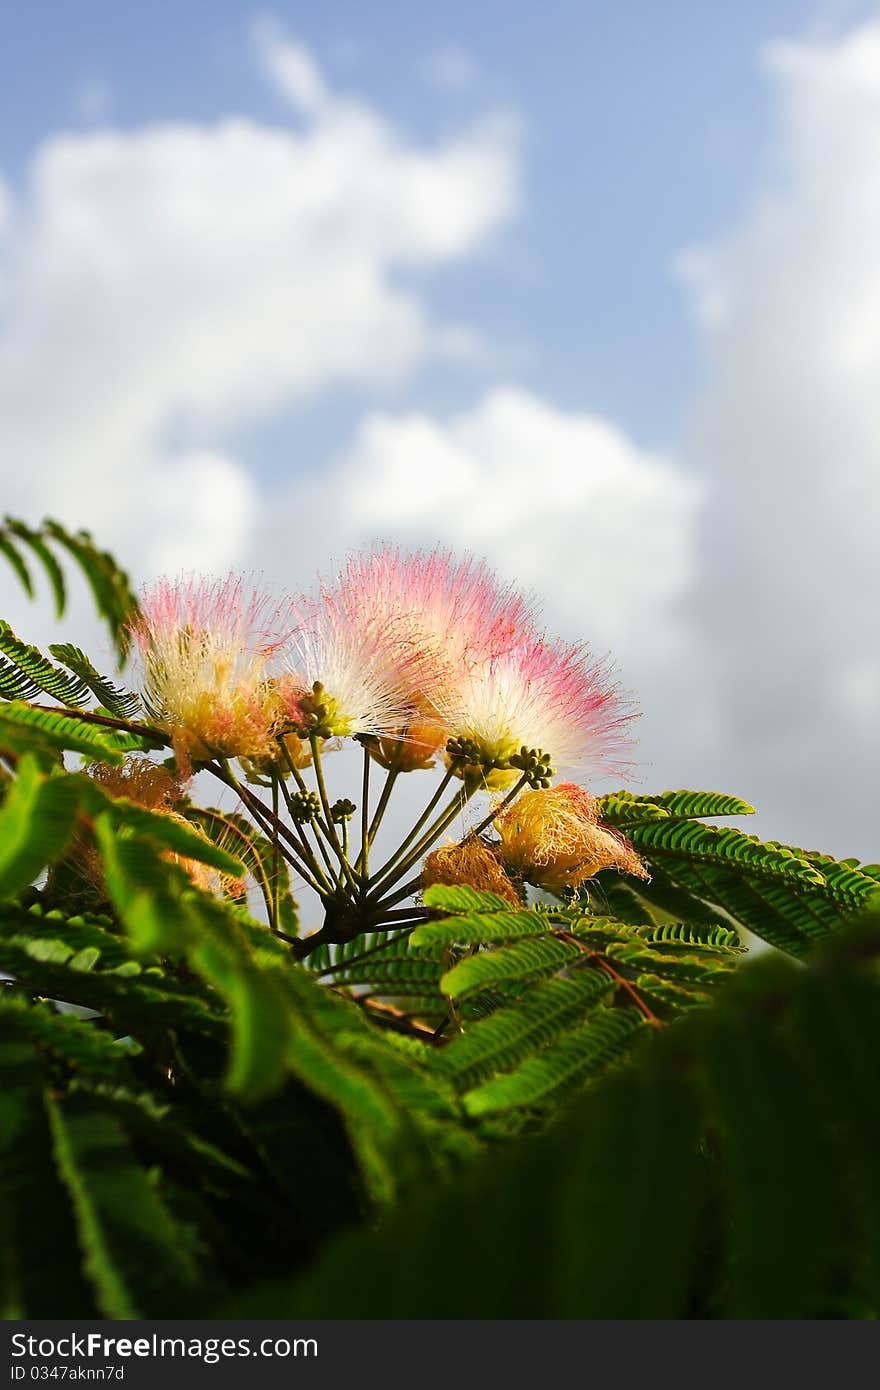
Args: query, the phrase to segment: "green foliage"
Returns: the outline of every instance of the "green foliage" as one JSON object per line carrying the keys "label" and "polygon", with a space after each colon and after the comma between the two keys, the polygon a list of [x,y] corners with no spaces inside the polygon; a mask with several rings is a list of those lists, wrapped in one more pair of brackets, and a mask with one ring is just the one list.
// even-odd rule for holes
{"label": "green foliage", "polygon": [[129,650],[128,626],[137,609],[137,603],[127,577],[110,554],[98,549],[88,531],[71,533],[57,522],[47,519],[36,531],[15,518],[6,517],[0,529],[0,550],[6,557],[28,596],[34,597],[34,585],[26,553],[36,559],[49,582],[55,602],[56,616],[61,617],[66,609],[67,597],[64,573],[51,546],[59,547],[74,562],[89,586],[99,614],[107,625],[121,664]]}
{"label": "green foliage", "polygon": [[270,840],[260,833],[245,817],[215,808],[203,809],[189,805],[182,809],[186,817],[201,828],[205,835],[229,854],[233,852],[244,869],[252,875],[261,894],[268,918],[272,917],[273,909],[277,909],[277,925],[283,933],[293,937],[297,935],[299,925],[296,904],[292,894],[289,871],[286,861],[276,853]]}
{"label": "green foliage", "polygon": [[134,719],[140,711],[141,703],[138,697],[115,684],[99,673],[85,654],[78,648],[70,644],[50,644],[49,650],[53,656],[75,674],[96,698],[109,715],[122,719]]}
{"label": "green foliage", "polygon": [[73,831],[78,805],[77,788],[69,779],[45,777],[34,758],[26,755],[20,761],[17,776],[0,811],[0,896],[11,896],[31,883],[45,865],[65,847]]}
{"label": "green foliage", "polygon": [[146,731],[122,731],[89,721],[76,715],[36,707],[16,700],[0,705],[0,752],[23,753],[32,752],[51,762],[57,761],[60,754],[70,752],[113,765],[121,765],[127,752],[155,750],[157,740]]}
{"label": "green foliage", "polygon": [[[91,766],[165,750],[166,734],[138,721],[138,698],[99,672],[77,646],[53,644],[48,658],[0,626],[0,1305],[7,1316],[161,1317],[180,1314],[467,1317],[870,1317],[880,1312],[880,1130],[875,1062],[880,1036],[880,920],[852,924],[880,892],[880,867],[830,859],[705,822],[751,812],[738,797],[687,791],[604,797],[599,809],[646,861],[647,881],[608,871],[554,902],[515,903],[465,885],[430,887],[416,903],[385,912],[365,886],[355,913],[328,833],[316,871],[331,878],[324,928],[303,938],[290,878],[304,866],[293,829],[286,842],[254,788],[279,789],[265,768],[239,784],[223,759],[201,763],[241,797],[237,810],[193,805],[171,778],[159,803],[143,804]],[[61,610],[67,598],[58,550],[83,568],[122,654],[133,603],[124,574],[85,536],[7,521],[0,547],[28,593],[39,563]],[[787,952],[744,969],[741,927]]]}
{"label": "green foliage", "polygon": [[11,700],[30,699],[46,694],[68,708],[81,709],[95,697],[101,702],[98,712],[112,717],[106,723],[112,724],[112,718],[127,720],[134,718],[140,709],[140,700],[100,674],[81,650],[68,644],[55,644],[49,647],[52,654],[66,666],[72,675],[54,665],[35,648],[17,637],[7,623],[0,621],[0,697]]}
{"label": "green foliage", "polygon": [[135,1160],[119,1122],[93,1105],[74,1099],[63,1106],[47,1096],[47,1107],[57,1169],[70,1198],[84,1260],[84,1271],[95,1289],[97,1306],[105,1318],[136,1318],[160,1306],[169,1311],[190,1305],[198,1284],[198,1273],[184,1228],[174,1221],[152,1185],[149,1176]]}
{"label": "green foliage", "polygon": [[[404,1204],[379,1232],[356,1232],[337,1241],[307,1278],[260,1288],[226,1309],[237,1316],[304,1317],[326,1314],[354,1318],[774,1318],[871,1316],[879,1304],[877,1222],[880,1199],[880,1124],[877,1119],[875,1059],[880,1042],[880,918],[847,935],[806,971],[769,959],[745,970],[722,1000],[641,1049],[631,1067],[607,1076],[539,1136],[492,1154],[430,1200]],[[852,1077],[854,1054],[864,1059]]]}
{"label": "green foliage", "polygon": [[69,706],[79,707],[88,700],[89,690],[81,680],[74,676],[67,674],[47,660],[38,650],[17,638],[7,623],[0,621],[0,649],[14,664],[18,686],[24,683],[25,689],[14,689],[7,698],[14,698],[22,693],[28,697],[44,692],[60,702]]}
{"label": "green foliage", "polygon": [[631,884],[606,873],[599,877],[596,889],[617,915],[634,922],[664,922],[672,918],[693,922],[731,921],[789,954],[801,957],[815,944],[840,929],[853,914],[868,905],[878,890],[880,867],[851,860],[839,863],[825,855],[757,839],[733,828],[705,825],[693,817],[745,814],[752,809],[738,799],[713,793],[677,792],[637,798],[620,791],[602,799],[599,806],[609,822],[625,830],[635,847],[647,858],[652,873],[649,884]]}
{"label": "green foliage", "polygon": [[652,795],[636,795],[623,791],[609,794],[600,799],[598,805],[603,822],[627,831],[637,825],[656,820],[689,820],[754,814],[754,808],[739,798],[725,794],[681,790]]}

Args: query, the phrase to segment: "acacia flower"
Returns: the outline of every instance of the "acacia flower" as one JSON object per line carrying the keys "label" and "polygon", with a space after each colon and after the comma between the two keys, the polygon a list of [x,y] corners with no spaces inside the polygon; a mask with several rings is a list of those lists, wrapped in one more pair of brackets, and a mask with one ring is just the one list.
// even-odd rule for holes
{"label": "acacia flower", "polygon": [[467,558],[457,561],[445,550],[406,552],[387,545],[349,560],[334,590],[357,631],[367,640],[378,631],[397,653],[401,695],[411,712],[409,721],[372,750],[378,761],[405,770],[430,766],[447,737],[447,729],[438,714],[438,705],[451,701],[463,674],[509,649],[532,626],[530,603],[511,588],[500,585],[486,565]]}
{"label": "acacia flower", "polygon": [[595,800],[586,790],[572,783],[562,783],[553,788],[525,791],[495,818],[495,828],[500,838],[495,850],[507,870],[516,877],[555,892],[567,887],[574,888],[604,868],[613,868],[643,878],[648,876],[638,855],[624,837],[600,824]]}
{"label": "acacia flower", "polygon": [[539,781],[559,767],[590,767],[595,770],[621,771],[620,757],[626,745],[624,726],[635,714],[623,701],[605,664],[592,660],[586,648],[550,642],[541,637],[527,637],[509,650],[464,673],[451,697],[440,702],[439,713],[459,754],[451,765],[463,775],[477,775],[482,768],[488,787],[512,785],[526,755],[543,764]]}
{"label": "acacia flower", "polygon": [[435,884],[454,886],[464,884],[479,890],[492,891],[516,907],[523,906],[514,886],[493,852],[478,836],[442,847],[428,855],[423,866],[420,883],[423,889]]}
{"label": "acacia flower", "polygon": [[301,737],[313,734],[324,740],[357,735],[384,736],[406,723],[413,709],[406,695],[406,667],[413,660],[390,639],[387,628],[378,623],[365,630],[355,619],[339,595],[323,589],[319,601],[291,606],[291,630],[285,651],[286,672],[277,683],[287,718]]}
{"label": "acacia flower", "polygon": [[[201,826],[190,820],[174,808],[183,797],[180,785],[167,769],[143,757],[132,756],[119,768],[96,763],[86,769],[88,776],[113,798],[124,798],[183,825],[191,832],[207,840],[207,836]],[[164,849],[161,854],[162,858],[181,867],[195,886],[214,895],[238,897],[244,890],[244,880],[227,875],[200,861],[182,855],[171,849]],[[103,861],[96,848],[89,840],[82,845],[81,857],[83,874],[95,885],[103,887]],[[232,848],[221,841],[217,842],[221,848]]]}
{"label": "acacia flower", "polygon": [[218,754],[228,757],[262,758],[272,755],[281,709],[268,663],[280,645],[276,614],[270,612],[268,595],[259,591],[248,591],[241,580],[232,575],[224,581],[191,578],[172,583],[161,581],[145,596],[131,632],[143,667],[144,701],[152,719],[169,732],[182,773],[186,776],[192,759],[203,759]]}

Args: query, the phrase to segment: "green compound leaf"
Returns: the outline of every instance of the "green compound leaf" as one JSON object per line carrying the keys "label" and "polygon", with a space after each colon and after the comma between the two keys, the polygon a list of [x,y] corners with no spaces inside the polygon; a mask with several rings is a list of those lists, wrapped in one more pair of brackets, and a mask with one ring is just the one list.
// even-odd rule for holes
{"label": "green compound leaf", "polygon": [[79,802],[78,787],[68,777],[44,777],[35,759],[25,756],[20,761],[17,775],[0,810],[0,897],[12,896],[31,883],[48,863],[63,851],[74,830]]}
{"label": "green compound leaf", "polygon": [[30,572],[26,563],[20,552],[7,534],[0,530],[0,551],[8,560],[26,593],[28,597],[33,598],[34,594],[33,584]]}
{"label": "green compound leaf", "polygon": [[129,647],[130,624],[137,611],[137,601],[131,589],[128,578],[110,554],[99,549],[87,531],[71,533],[56,521],[46,519],[38,529],[33,529],[20,520],[6,516],[0,531],[0,551],[9,562],[28,596],[34,597],[32,576],[20,548],[23,543],[39,562],[49,581],[53,594],[57,616],[62,617],[66,604],[66,588],[63,571],[52,549],[53,544],[65,551],[74,561],[90,588],[99,614],[106,622],[122,666]]}
{"label": "green compound leaf", "polygon": [[456,1000],[478,991],[513,983],[519,983],[554,973],[562,967],[583,959],[582,949],[577,943],[553,937],[545,937],[490,951],[481,952],[458,963],[441,978],[441,989]]}
{"label": "green compound leaf", "polygon": [[[0,530],[0,548],[5,542],[9,545],[8,536],[13,535],[19,540],[24,542],[40,563],[49,581],[55,603],[55,618],[62,618],[66,604],[66,589],[63,572],[56,558],[39,533],[26,526],[23,522],[5,517],[6,537]],[[33,597],[32,590],[25,584],[29,597]]]}
{"label": "green compound leaf", "polygon": [[70,533],[56,521],[48,519],[42,525],[42,534],[57,543],[74,559],[90,587],[98,612],[106,623],[119,655],[120,666],[126,657],[130,643],[129,626],[137,611],[137,601],[130,587],[128,577],[109,553],[98,549],[89,533],[85,531]]}
{"label": "green compound leaf", "polygon": [[519,1000],[508,1007],[498,1009],[487,1018],[473,1024],[439,1053],[435,1065],[462,1089],[469,1089],[483,1078],[508,1069],[522,1059],[554,1042],[559,1035],[584,1020],[589,1011],[602,1002],[607,1002],[614,990],[613,982],[605,973],[591,969],[580,969],[567,978],[552,979],[536,985]]}
{"label": "green compound leaf", "polygon": [[22,702],[14,701],[0,706],[0,747],[16,752],[38,752],[55,757],[62,752],[78,753],[95,760],[115,765],[123,764],[125,752],[148,751],[156,747],[157,739],[146,730],[142,735],[115,730],[71,714],[36,708]]}
{"label": "green compound leaf", "polygon": [[492,892],[477,890],[464,885],[449,886],[445,885],[433,885],[425,890],[424,899],[426,906],[449,913],[464,914],[475,912],[489,913],[510,910],[510,904],[507,900]]}
{"label": "green compound leaf", "polygon": [[234,853],[257,883],[265,906],[267,918],[271,920],[276,902],[278,910],[278,928],[290,937],[298,936],[299,924],[296,902],[292,896],[289,869],[283,857],[275,854],[271,841],[263,835],[243,816],[216,808],[204,809],[186,805],[181,811],[187,818],[200,827],[211,840],[228,854]]}
{"label": "green compound leaf", "polygon": [[243,877],[246,871],[244,863],[179,819],[149,809],[124,797],[112,797],[97,783],[86,777],[78,777],[77,781],[83,806],[96,816],[106,816],[121,834],[143,835],[180,857],[208,865],[220,873],[237,879]]}
{"label": "green compound leaf", "polygon": [[35,647],[24,642],[15,635],[8,623],[0,619],[0,649],[31,684],[31,693],[43,692],[67,706],[79,707],[89,702],[90,695],[88,687],[79,677],[67,673],[52,663]]}
{"label": "green compound leaf", "polygon": [[737,797],[720,793],[680,790],[651,795],[639,796],[623,791],[611,793],[599,799],[597,805],[602,822],[625,830],[630,826],[655,820],[684,820],[749,815],[754,814],[754,807]]}
{"label": "green compound leaf", "polygon": [[109,1318],[168,1317],[191,1305],[198,1289],[199,1273],[186,1233],[172,1218],[160,1195],[133,1154],[119,1123],[85,1101],[60,1103],[48,1096],[46,1103],[58,1172],[70,1196],[86,1270],[102,1315]]}
{"label": "green compound leaf", "polygon": [[124,720],[134,719],[141,710],[141,702],[138,696],[116,685],[98,672],[87,656],[78,648],[70,644],[50,644],[48,649],[53,656],[75,674],[111,716]]}
{"label": "green compound leaf", "polygon": [[512,1071],[500,1075],[468,1092],[464,1097],[465,1108],[471,1116],[482,1116],[498,1111],[542,1104],[561,1089],[582,1082],[585,1077],[605,1069],[610,1062],[625,1055],[630,1049],[635,1035],[647,1031],[649,1026],[636,1009],[618,1009],[600,1008],[594,1012],[584,1026],[573,1032],[568,1032],[550,1049],[528,1058]]}

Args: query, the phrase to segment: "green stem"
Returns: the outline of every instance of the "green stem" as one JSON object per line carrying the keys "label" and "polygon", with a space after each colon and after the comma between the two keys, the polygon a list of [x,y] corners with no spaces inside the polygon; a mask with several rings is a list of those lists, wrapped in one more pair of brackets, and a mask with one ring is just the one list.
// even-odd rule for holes
{"label": "green stem", "polygon": [[314,875],[322,886],[318,891],[325,897],[333,893],[333,882],[335,875],[334,867],[325,850],[320,836],[316,834],[315,840],[329,874],[329,878],[326,877],[322,868],[315,858],[310,844],[306,837],[304,827],[295,819],[290,794],[282,779],[280,786],[294,829],[294,833],[301,847],[301,852],[308,860]]}
{"label": "green stem", "polygon": [[162,730],[150,725],[117,718],[69,706],[45,706],[29,701],[28,705],[32,710],[54,714],[67,713],[83,721],[97,726],[128,733],[153,740],[161,746],[167,747],[171,745],[171,740],[167,733]]}
{"label": "green stem", "polygon": [[430,817],[439,803],[453,776],[452,770],[448,769],[434,793],[427,807],[394,853],[379,870],[374,877],[373,883],[378,885],[385,876],[407,851],[418,835],[422,832]]}
{"label": "green stem", "polygon": [[375,929],[380,930],[388,923],[403,922],[409,920],[429,920],[431,910],[414,906],[398,911],[383,911]]}
{"label": "green stem", "polygon": [[[316,817],[314,824],[316,826],[315,839],[322,856],[327,864],[331,879],[336,880],[336,871],[328,859],[324,847],[324,841],[333,851],[355,892],[359,892],[359,886],[351,868],[344,856],[334,831],[320,761],[320,755],[317,738],[312,734],[310,740],[321,802],[326,818]],[[309,790],[299,770],[294,763],[282,735],[279,739],[279,746],[299,790],[308,796]]]}
{"label": "green stem", "polygon": [[298,938],[292,948],[297,959],[304,960],[318,947],[333,940],[332,936],[325,926],[303,938]]}
{"label": "green stem", "polygon": [[[241,784],[232,771],[227,760],[221,758],[220,765],[212,763],[207,765],[207,769],[227,786],[234,790],[266,835],[271,838],[274,828],[269,808],[257,797]],[[276,822],[280,834],[288,843],[294,857],[289,852],[281,851],[285,859],[314,891],[321,895],[322,891],[311,877],[312,862],[308,860],[302,863],[302,852],[293,835],[282,822]]]}
{"label": "green stem", "polygon": [[[463,810],[477,789],[475,786],[463,786],[443,813],[433,822],[422,836],[399,863],[386,875],[380,875],[378,880],[372,886],[383,891],[398,881],[421,857],[425,851],[454,820]],[[373,901],[372,893],[368,901]]]}
{"label": "green stem", "polygon": [[527,784],[529,779],[525,773],[508,793],[498,806],[494,807],[480,823],[469,831],[462,843],[466,843],[475,838],[495,820],[518,795]]}
{"label": "green stem", "polygon": [[[320,740],[312,732],[309,736],[314,770],[325,821],[327,842],[339,861],[342,873],[348,881],[356,896],[361,896],[361,885],[356,877],[340,844],[332,817],[323,771],[320,749]],[[318,821],[319,828],[323,828],[322,823]]]}
{"label": "green stem", "polygon": [[400,773],[400,763],[403,751],[403,744],[402,739],[397,745],[387,772],[385,781],[376,810],[370,824],[366,839],[367,849],[372,845],[384,815],[395,783]]}
{"label": "green stem", "polygon": [[360,874],[362,882],[368,880],[369,868],[369,804],[370,770],[371,759],[368,748],[364,744],[363,749],[363,768],[361,814],[361,847],[355,870]]}
{"label": "green stem", "polygon": [[[316,826],[312,823],[315,844],[326,868],[328,894],[333,893],[337,880],[337,869],[327,850],[323,837]],[[303,836],[305,839],[305,831],[303,827]]]}
{"label": "green stem", "polygon": [[336,839],[331,813],[329,800],[326,788],[320,751],[319,740],[313,732],[309,737],[309,742],[312,753],[312,760],[321,803],[326,823],[332,837]]}
{"label": "green stem", "polygon": [[279,871],[280,867],[279,858],[279,781],[277,773],[273,771],[272,776],[272,801],[273,833],[272,838],[273,858],[272,909],[270,917],[270,923],[273,931],[277,931],[279,923]]}
{"label": "green stem", "polygon": [[376,920],[385,920],[388,916],[387,909],[393,907],[398,903],[404,901],[421,886],[421,873],[399,888],[387,898],[377,901],[373,906],[374,915],[381,914]]}

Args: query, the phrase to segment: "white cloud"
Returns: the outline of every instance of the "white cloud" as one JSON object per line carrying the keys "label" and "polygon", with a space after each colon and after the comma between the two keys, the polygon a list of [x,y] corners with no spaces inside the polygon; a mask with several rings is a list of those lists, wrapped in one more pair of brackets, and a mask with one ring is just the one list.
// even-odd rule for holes
{"label": "white cloud", "polygon": [[95,122],[104,121],[110,116],[114,99],[113,87],[101,77],[88,77],[80,83],[74,95],[73,109],[77,117],[86,122]]}
{"label": "white cloud", "polygon": [[396,415],[373,413],[362,422],[353,445],[308,498],[308,514],[318,519],[323,545],[329,532],[339,548],[387,537],[419,545],[440,543],[486,556],[502,575],[549,601],[547,617],[571,639],[588,639],[598,654],[611,650],[621,659],[627,681],[657,667],[672,669],[681,658],[683,636],[675,607],[692,580],[701,490],[670,461],[646,452],[611,423],[585,412],[568,412],[517,386],[494,388],[469,411],[443,420],[418,412]]}
{"label": "white cloud", "polygon": [[255,35],[258,57],[301,112],[297,130],[232,116],[212,124],[175,123],[52,136],[37,150],[0,242],[0,440],[6,506],[30,518],[50,509],[72,525],[85,524],[121,551],[137,574],[196,563],[219,569],[246,556],[261,511],[256,484],[216,441],[248,421],[339,382],[374,388],[399,379],[432,356],[458,351],[474,341],[463,326],[434,322],[412,273],[472,254],[515,208],[518,162],[515,131],[508,122],[490,119],[435,147],[418,144],[369,105],[336,97],[308,52],[265,25]]}
{"label": "white cloud", "polygon": [[775,833],[824,842],[829,848],[877,855],[875,799],[880,769],[880,648],[877,620],[880,595],[880,165],[880,22],[831,42],[773,44],[764,56],[779,102],[773,177],[733,237],[691,259],[710,362],[709,384],[695,412],[690,458],[711,481],[711,500],[703,541],[702,573],[693,604],[720,713],[717,767],[739,767],[738,784],[770,811]]}
{"label": "white cloud", "polygon": [[423,77],[430,85],[443,92],[458,93],[467,92],[473,89],[478,79],[478,71],[475,61],[465,50],[458,46],[450,45],[434,51],[425,61],[422,66]]}
{"label": "white cloud", "polygon": [[252,38],[257,59],[262,69],[279,96],[299,111],[314,114],[327,107],[331,100],[331,96],[320,70],[311,53],[305,46],[288,36],[277,20],[269,15],[256,21],[252,28]]}

